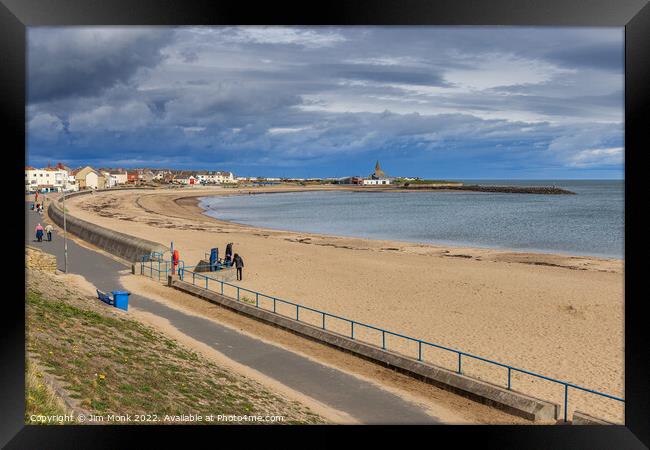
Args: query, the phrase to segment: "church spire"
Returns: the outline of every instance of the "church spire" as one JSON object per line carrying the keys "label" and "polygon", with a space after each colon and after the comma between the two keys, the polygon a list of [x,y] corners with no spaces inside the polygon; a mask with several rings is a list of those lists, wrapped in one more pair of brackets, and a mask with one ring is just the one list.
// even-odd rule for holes
{"label": "church spire", "polygon": [[377,179],[386,177],[386,175],[382,170],[380,166],[379,161],[377,160],[375,168],[375,171],[369,176],[373,179]]}

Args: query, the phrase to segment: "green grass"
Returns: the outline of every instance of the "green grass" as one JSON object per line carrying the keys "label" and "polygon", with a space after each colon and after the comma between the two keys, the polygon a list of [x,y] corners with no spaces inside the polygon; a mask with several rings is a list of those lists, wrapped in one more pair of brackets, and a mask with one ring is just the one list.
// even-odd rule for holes
{"label": "green grass", "polygon": [[[256,383],[221,368],[210,361],[187,349],[153,329],[133,320],[125,319],[79,307],[62,300],[47,299],[39,292],[30,289],[26,295],[28,337],[27,341],[28,349],[35,354],[44,368],[63,381],[70,396],[79,400],[82,408],[97,414],[156,414],[160,417],[185,414],[285,415],[285,422],[318,423],[323,420],[301,406],[279,398]],[[49,410],[37,396],[38,392],[28,389],[28,396],[38,400],[32,409]]]}
{"label": "green grass", "polygon": [[254,305],[256,305],[256,303],[255,299],[250,298],[246,296],[241,296],[240,299],[240,301],[248,303]]}
{"label": "green grass", "polygon": [[48,416],[61,416],[67,413],[61,401],[47,384],[44,380],[44,375],[28,362],[26,364],[27,369],[26,374],[26,394],[27,396],[25,406],[25,423],[36,424],[48,424],[38,420],[32,420],[33,416],[37,415]]}

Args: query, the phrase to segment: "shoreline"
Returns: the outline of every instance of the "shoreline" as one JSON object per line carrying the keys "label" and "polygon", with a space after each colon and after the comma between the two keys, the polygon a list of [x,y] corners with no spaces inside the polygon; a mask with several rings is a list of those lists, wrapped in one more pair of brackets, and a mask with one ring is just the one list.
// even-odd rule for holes
{"label": "shoreline", "polygon": [[[561,253],[553,250],[535,249],[517,249],[506,247],[493,247],[471,244],[436,242],[423,242],[403,240],[392,238],[376,238],[351,235],[336,235],[327,233],[306,231],[300,231],[281,228],[273,228],[262,225],[252,225],[219,218],[207,214],[208,210],[200,206],[201,199],[213,196],[224,196],[249,195],[241,192],[225,195],[217,194],[213,195],[191,196],[179,198],[174,200],[176,204],[209,219],[238,226],[287,233],[292,233],[304,235],[325,236],[332,238],[345,238],[395,242],[404,245],[421,245],[439,248],[443,247],[458,250],[470,250],[499,252],[509,254],[534,255],[545,255],[569,258],[581,258],[616,261],[623,263],[625,258],[617,256],[576,253],[565,252]],[[249,194],[251,195],[274,194],[292,192],[307,192],[316,191],[315,190],[304,190],[272,192],[260,192]],[[358,192],[358,190],[344,189],[349,192]],[[429,189],[419,189],[424,192]],[[433,189],[441,192],[443,189]]]}

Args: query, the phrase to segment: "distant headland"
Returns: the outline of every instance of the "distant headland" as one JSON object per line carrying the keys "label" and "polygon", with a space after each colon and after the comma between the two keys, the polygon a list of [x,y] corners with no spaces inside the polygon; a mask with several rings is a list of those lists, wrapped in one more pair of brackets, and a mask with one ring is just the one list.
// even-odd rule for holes
{"label": "distant headland", "polygon": [[357,185],[367,187],[389,187],[393,189],[420,190],[455,190],[481,192],[504,193],[541,194],[550,195],[575,195],[575,192],[553,186],[546,186],[478,185],[479,184],[466,185],[461,182],[438,180],[426,180],[418,178],[394,177],[389,177],[381,168],[378,160],[375,166],[375,171],[367,177],[354,176],[342,178],[335,180],[335,184]]}

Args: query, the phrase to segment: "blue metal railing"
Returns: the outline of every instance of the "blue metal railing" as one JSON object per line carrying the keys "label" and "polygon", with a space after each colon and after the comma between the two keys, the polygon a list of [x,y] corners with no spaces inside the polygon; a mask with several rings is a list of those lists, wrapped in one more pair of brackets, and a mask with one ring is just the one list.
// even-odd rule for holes
{"label": "blue metal railing", "polygon": [[[173,270],[173,264],[171,260],[164,259],[164,253],[156,252],[151,253],[140,258],[140,275],[147,275],[147,271],[149,277],[154,278],[154,271],[156,274],[156,278],[160,281],[167,278],[165,277]],[[194,269],[198,267],[209,268],[209,264],[198,265],[194,266],[186,266],[184,260],[179,260],[178,263],[177,272],[182,281],[183,273],[188,269]],[[231,266],[222,266],[219,270],[228,269]]]}
{"label": "blue metal railing", "polygon": [[152,252],[151,254],[145,255],[140,258],[140,274],[150,276],[148,277],[154,278],[154,271],[156,274],[158,281],[166,280],[166,275],[170,272],[172,264],[171,261],[165,260],[163,257],[163,253],[157,252]]}
{"label": "blue metal railing", "polygon": [[[333,318],[350,324],[350,338],[362,341],[372,345],[377,345],[355,337],[355,326],[377,331],[381,333],[381,348],[387,351],[386,336],[397,337],[417,344],[418,351],[417,360],[423,362],[423,347],[431,347],[458,354],[457,365],[455,370],[458,374],[462,374],[462,365],[463,357],[477,360],[507,369],[507,389],[511,391],[512,383],[512,373],[516,372],[549,381],[564,386],[564,405],[563,409],[564,421],[567,422],[569,388],[589,393],[620,402],[626,402],[623,398],[618,397],[526,370],[459,350],[404,335],[378,327],[312,308],[255,291],[243,287],[210,277],[202,273],[186,270],[192,267],[179,264],[178,273],[180,280],[185,281],[185,272],[192,273],[192,285],[196,286],[196,277],[205,278],[205,285],[204,289],[209,290],[209,281],[211,280],[220,284],[220,294],[224,296],[224,285],[236,289],[236,300],[241,302],[241,291],[255,295],[255,306],[260,309],[269,310],[260,306],[260,298],[266,298],[272,301],[272,312],[301,322],[300,317],[300,311],[305,310],[321,315],[321,328],[328,331],[326,319]],[[277,303],[295,307],[295,317],[277,313]],[[160,273],[167,273],[167,264],[165,270],[152,268],[150,263],[150,274],[157,270],[160,280]],[[146,275],[143,267],[145,260],[149,255],[145,255],[141,267],[141,274]],[[397,350],[391,350],[400,353],[405,354]],[[251,300],[248,304],[253,304]]]}

